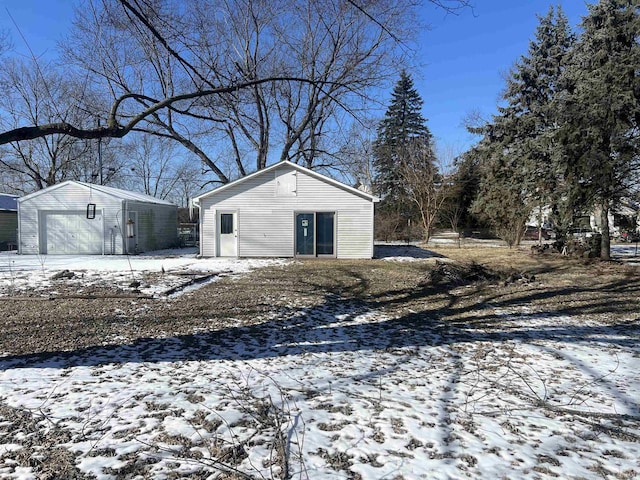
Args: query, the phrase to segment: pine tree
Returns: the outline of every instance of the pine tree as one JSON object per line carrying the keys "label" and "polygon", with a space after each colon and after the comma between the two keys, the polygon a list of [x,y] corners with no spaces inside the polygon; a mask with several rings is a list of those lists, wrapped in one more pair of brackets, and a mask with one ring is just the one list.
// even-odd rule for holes
{"label": "pine tree", "polygon": [[557,101],[563,92],[561,78],[568,64],[576,40],[568,21],[559,5],[555,11],[551,6],[546,16],[540,17],[534,40],[530,42],[527,56],[523,56],[514,69],[509,80],[505,96],[516,119],[513,125],[516,129],[515,140],[509,147],[520,157],[519,161],[522,165],[523,185],[528,201],[535,207],[551,206],[557,230],[564,231],[571,219],[560,213],[565,210],[560,206],[563,202],[562,189],[564,182],[559,164],[562,160],[557,142],[556,133],[560,121],[557,109]]}
{"label": "pine tree", "polygon": [[600,257],[610,259],[608,213],[613,203],[628,191],[630,184],[637,184],[637,176],[640,171],[640,74],[640,47],[638,40],[640,33],[640,13],[636,0],[603,0],[595,5],[589,5],[589,12],[581,24],[582,32],[573,55],[573,61],[564,76],[568,92],[558,108],[564,115],[558,138],[562,141],[565,156],[564,171],[565,177],[569,180],[565,194],[575,208],[596,208],[601,214],[602,241]]}
{"label": "pine tree", "polygon": [[423,101],[414,86],[411,78],[404,70],[392,93],[392,99],[384,117],[378,128],[377,138],[374,144],[374,159],[373,164],[376,172],[373,183],[375,193],[383,198],[383,207],[387,209],[398,210],[403,208],[406,201],[406,191],[400,169],[414,150],[417,142],[432,148],[432,136],[421,113]]}
{"label": "pine tree", "polygon": [[[534,38],[530,43],[527,55],[521,57],[511,70],[503,97],[506,105],[498,108],[499,114],[493,117],[492,122],[480,128],[471,130],[484,136],[474,152],[484,161],[484,177],[481,183],[480,196],[475,203],[474,211],[491,223],[496,231],[510,244],[517,243],[525,222],[533,208],[558,202],[557,192],[560,182],[555,134],[558,123],[555,107],[556,99],[561,90],[561,78],[574,41],[567,19],[559,6],[555,12],[552,6],[546,16],[541,17]],[[510,207],[513,212],[498,212]],[[509,202],[503,196],[508,194]]]}

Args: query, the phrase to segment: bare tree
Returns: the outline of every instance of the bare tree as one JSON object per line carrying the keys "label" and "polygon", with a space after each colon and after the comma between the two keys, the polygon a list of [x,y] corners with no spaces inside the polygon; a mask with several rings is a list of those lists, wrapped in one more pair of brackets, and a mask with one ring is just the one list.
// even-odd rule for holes
{"label": "bare tree", "polygon": [[[227,0],[222,2],[151,0],[95,0],[85,2],[78,12],[73,33],[66,42],[66,56],[79,68],[76,73],[92,85],[110,93],[111,106],[91,111],[103,120],[99,127],[94,120],[76,120],[64,115],[54,115],[46,121],[8,128],[0,134],[0,145],[56,135],[85,139],[120,138],[137,131],[173,139],[215,175],[213,181],[223,183],[254,168],[263,168],[269,158],[290,159],[314,167],[331,160],[327,135],[338,130],[336,113],[345,112],[355,113],[353,100],[366,101],[371,88],[383,85],[411,53],[409,45],[416,29],[413,0],[376,0],[364,3],[357,0],[320,1],[308,0]],[[466,4],[465,0],[430,1],[450,11]],[[230,158],[233,171],[225,170]],[[275,145],[280,153],[272,152]]]}
{"label": "bare tree", "polygon": [[198,190],[197,181],[201,173],[192,167],[194,165],[176,153],[176,144],[167,138],[138,134],[133,135],[128,145],[127,155],[129,159],[125,168],[119,179],[119,185],[133,191],[138,191],[157,198],[174,201],[180,204],[187,204],[182,194],[186,190],[190,192]]}
{"label": "bare tree", "polygon": [[8,32],[5,30],[0,30],[0,56],[4,54],[5,52],[9,50],[11,43],[10,41]]}
{"label": "bare tree", "polygon": [[337,152],[336,159],[333,169],[339,173],[345,183],[361,188],[367,192],[371,192],[374,175],[373,156],[373,143],[376,137],[377,127],[379,123],[379,119],[375,118],[362,118],[357,121],[352,122],[343,134],[344,138]]}
{"label": "bare tree", "polygon": [[425,141],[418,139],[407,146],[406,154],[399,165],[399,173],[401,180],[404,184],[406,197],[416,208],[424,230],[424,237],[425,243],[429,241],[440,210],[447,197],[447,179],[445,173],[439,171],[430,141]]}
{"label": "bare tree", "polygon": [[199,194],[204,192],[204,185],[196,181],[202,177],[202,172],[193,163],[186,161],[182,161],[177,167],[175,171],[177,180],[176,184],[171,194],[167,199],[178,205],[184,207],[188,207],[192,199]]}
{"label": "bare tree", "polygon": [[[54,118],[61,118],[69,122],[80,123],[91,122],[92,116],[85,109],[77,107],[79,104],[93,102],[95,98],[86,87],[69,78],[54,65],[39,65],[29,60],[6,59],[0,68],[0,84],[3,94],[0,98],[0,108],[4,114],[0,121],[1,128],[11,128],[24,123],[36,125],[49,122]],[[98,161],[97,144],[60,134],[57,134],[27,142],[14,142],[3,146],[0,151],[0,166],[12,183],[17,181],[22,194],[55,184],[67,179],[90,181],[97,171]],[[109,154],[109,148],[105,148],[105,161],[114,173],[114,157]]]}

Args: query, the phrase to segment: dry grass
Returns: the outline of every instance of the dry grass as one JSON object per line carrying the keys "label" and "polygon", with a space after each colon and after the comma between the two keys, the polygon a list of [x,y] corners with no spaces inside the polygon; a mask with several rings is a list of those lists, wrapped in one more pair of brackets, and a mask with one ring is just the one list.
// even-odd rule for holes
{"label": "dry grass", "polygon": [[439,248],[437,252],[457,262],[477,262],[503,272],[516,271],[524,272],[535,277],[535,281],[524,284],[489,286],[477,289],[477,296],[472,301],[498,306],[511,307],[526,305],[532,312],[542,312],[586,317],[606,323],[616,323],[622,320],[639,320],[640,304],[640,267],[596,260],[569,259],[556,254],[530,255],[528,249],[484,248],[469,248],[465,249]]}
{"label": "dry grass", "polygon": [[[189,340],[205,332],[226,331],[221,335],[210,335],[208,340],[237,343],[236,326],[259,344],[273,330],[281,330],[278,322],[299,328],[298,336],[338,317],[345,311],[382,311],[388,319],[367,330],[354,328],[363,342],[380,347],[378,340],[392,331],[387,349],[404,345],[400,336],[414,334],[426,342],[451,342],[451,351],[467,352],[468,370],[477,365],[478,372],[491,377],[516,357],[502,358],[501,354],[516,355],[507,345],[491,357],[494,347],[486,345],[486,339],[501,341],[536,334],[535,327],[528,331],[528,317],[521,324],[522,330],[512,332],[502,313],[509,312],[514,319],[524,311],[553,319],[554,314],[571,316],[571,328],[545,330],[545,340],[582,334],[580,321],[591,324],[585,336],[606,325],[625,330],[625,338],[633,338],[640,322],[640,268],[611,263],[573,260],[553,255],[531,256],[527,249],[437,247],[432,258],[403,262],[380,259],[347,261],[323,260],[292,262],[286,265],[260,269],[244,276],[227,278],[171,300],[114,298],[114,285],[103,285],[110,298],[100,298],[100,288],[95,288],[95,299],[75,298],[0,302],[0,353],[20,356],[24,364],[46,352],[71,351],[91,358],[91,346],[124,344],[150,337],[180,336],[187,351]],[[57,428],[42,429],[39,411],[22,411],[0,403],[5,436],[29,434],[30,442],[10,458],[24,466],[32,466],[41,478],[87,478],[74,465],[74,455],[57,446],[70,441],[69,433]],[[247,414],[243,420],[228,427],[274,432],[273,463],[286,467],[282,423],[285,413],[260,397],[236,397],[235,390],[229,399],[242,401]],[[390,416],[392,433],[407,439],[406,449],[393,455],[410,456],[413,450],[428,449],[432,458],[461,458],[458,468],[472,473],[479,459],[467,453],[456,456],[450,451],[408,436],[409,423],[398,416]],[[565,414],[599,435],[617,436],[619,440],[636,442],[632,420],[621,417],[619,424],[595,423],[593,413],[580,418],[574,409],[566,412],[548,407],[542,412],[549,417]],[[356,410],[350,404],[318,404],[318,408],[341,415],[314,425],[318,430],[339,434]],[[344,451],[319,448],[313,454],[351,478],[358,478],[350,468],[359,459]],[[183,436],[164,433],[157,438],[165,447],[153,446],[164,454],[175,445],[182,460],[206,463],[187,448],[191,442]],[[214,457],[233,467],[245,458],[244,443],[234,450],[223,443],[205,444]],[[148,457],[121,457],[130,463],[104,472],[123,478],[148,473]],[[481,435],[482,428],[470,416],[458,415],[441,441],[447,446],[461,428],[471,435]],[[533,470],[543,475],[554,476],[553,467],[560,467],[561,459],[541,453]],[[145,402],[154,419],[184,415],[184,409],[169,409],[167,404]],[[222,425],[221,420],[209,418],[208,408],[193,416],[191,423],[212,432]],[[511,417],[499,425],[507,432],[514,433],[526,428],[525,420]],[[320,314],[314,322],[295,324],[294,314],[305,315],[305,309],[312,309],[309,317]],[[434,275],[443,263],[453,267],[454,279]],[[196,406],[204,402],[206,396],[190,391],[186,400]],[[370,438],[379,445],[386,441],[384,431],[377,429]],[[443,388],[443,400],[452,395],[457,381]],[[189,370],[177,387],[189,384],[193,370]],[[189,355],[199,359],[200,350],[193,347]],[[499,394],[513,394],[508,383]],[[375,455],[367,460],[375,467],[378,461]],[[99,450],[94,453],[110,457],[111,452]],[[636,470],[627,470],[628,478],[635,476]],[[229,473],[225,478],[246,478]],[[606,477],[604,467],[596,472]],[[484,338],[476,345],[469,341]],[[134,434],[123,430],[120,435]]]}
{"label": "dry grass", "polygon": [[[508,309],[525,305],[534,312],[569,314],[593,318],[608,323],[637,321],[640,310],[640,269],[614,263],[574,260],[554,255],[531,256],[526,249],[486,248],[476,246],[467,248],[437,247],[431,250],[442,257],[410,262],[399,262],[383,260],[321,260],[293,262],[287,265],[261,269],[239,278],[226,278],[173,300],[111,298],[84,299],[78,298],[0,302],[0,327],[3,333],[0,343],[0,353],[19,354],[73,350],[99,345],[132,342],[139,338],[184,335],[259,323],[284,317],[300,308],[320,305],[329,298],[360,302],[367,308],[379,309],[396,318],[409,315],[428,314],[450,323],[467,322],[487,324],[499,320],[490,312],[497,308]],[[501,281],[490,281],[436,288],[428,284],[429,273],[440,260],[467,266],[474,262],[507,278],[514,271],[534,276],[534,281],[505,284]],[[113,296],[113,287],[105,284],[105,290]]]}

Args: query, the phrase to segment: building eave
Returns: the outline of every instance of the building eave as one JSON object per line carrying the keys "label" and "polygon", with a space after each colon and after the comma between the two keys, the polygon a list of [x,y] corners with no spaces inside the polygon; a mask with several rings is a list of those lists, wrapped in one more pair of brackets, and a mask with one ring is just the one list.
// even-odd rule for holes
{"label": "building eave", "polygon": [[199,206],[201,199],[211,197],[258,176],[263,175],[280,167],[287,166],[311,176],[322,181],[324,181],[338,188],[340,188],[355,195],[375,203],[381,200],[377,197],[342,183],[329,177],[289,161],[284,160],[263,169],[255,172],[217,188],[193,198],[194,205]]}

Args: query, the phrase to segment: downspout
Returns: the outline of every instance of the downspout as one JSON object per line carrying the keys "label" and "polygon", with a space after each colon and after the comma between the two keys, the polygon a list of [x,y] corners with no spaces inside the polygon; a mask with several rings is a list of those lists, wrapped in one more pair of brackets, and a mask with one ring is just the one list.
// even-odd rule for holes
{"label": "downspout", "polygon": [[203,257],[203,241],[202,237],[203,227],[202,229],[203,221],[203,216],[201,210],[201,206],[198,198],[191,199],[191,206],[198,208],[198,235],[199,243],[198,247],[199,249],[199,253],[198,257],[201,258]]}
{"label": "downspout", "polygon": [[371,259],[373,259],[375,255],[375,204],[381,200],[379,198],[374,196],[371,200]]}
{"label": "downspout", "polygon": [[370,259],[373,259],[375,255],[375,200],[371,200],[371,242]]}

